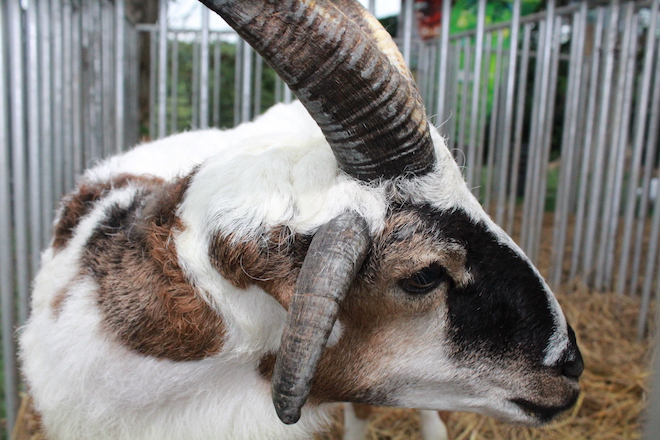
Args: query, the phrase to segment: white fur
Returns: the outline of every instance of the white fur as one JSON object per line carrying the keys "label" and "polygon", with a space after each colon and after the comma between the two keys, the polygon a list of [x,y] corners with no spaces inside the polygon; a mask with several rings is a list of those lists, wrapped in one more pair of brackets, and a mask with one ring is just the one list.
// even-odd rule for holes
{"label": "white fur", "polygon": [[[210,238],[216,234],[231,234],[236,241],[257,236],[275,225],[287,225],[294,233],[310,233],[343,211],[353,210],[365,217],[373,234],[383,229],[387,206],[386,185],[360,183],[339,171],[329,147],[317,126],[299,103],[276,106],[258,120],[229,131],[209,130],[182,134],[144,145],[104,162],[85,173],[84,180],[103,182],[123,173],[157,176],[169,180],[197,169],[178,213],[185,227],[175,240],[181,268],[198,293],[222,316],[227,330],[222,353],[200,361],[175,362],[140,356],[105,335],[95,297],[97,285],[79,266],[83,246],[111,204],[128,204],[136,189],[132,186],[113,190],[79,223],[68,246],[56,254],[50,249],[44,253],[42,267],[35,283],[32,315],[20,338],[25,373],[52,440],[61,439],[287,439],[306,438],[326,422],[327,406],[305,408],[301,422],[288,427],[278,420],[272,405],[269,386],[260,376],[256,367],[262,356],[277,349],[287,313],[279,303],[256,286],[239,291],[213,268],[207,253]],[[440,135],[432,131],[439,158],[438,172],[401,185],[402,191],[445,209],[461,206],[473,219],[484,221],[507,244],[518,250],[500,229],[495,226],[469,192]],[[433,383],[458,374],[436,342],[447,321],[440,315],[433,324],[435,340],[428,339],[428,347],[434,347],[432,359],[415,353],[400,353],[388,361],[381,374],[392,376],[404,371],[409,378],[418,373],[423,383]],[[483,398],[465,399],[449,388],[441,398],[434,387],[434,398],[426,397],[423,389],[401,390],[400,402],[418,407],[420,402],[434,408],[471,408],[485,406]],[[54,296],[66,292],[60,315],[55,317],[51,306]],[[343,330],[337,322],[329,343],[335,344]],[[567,339],[560,329],[554,343],[564,348]],[[563,348],[549,349],[548,362],[556,359]],[[414,372],[406,359],[422,359]],[[510,414],[520,410],[503,407],[502,412]],[[563,315],[557,311],[557,320],[562,323]]]}

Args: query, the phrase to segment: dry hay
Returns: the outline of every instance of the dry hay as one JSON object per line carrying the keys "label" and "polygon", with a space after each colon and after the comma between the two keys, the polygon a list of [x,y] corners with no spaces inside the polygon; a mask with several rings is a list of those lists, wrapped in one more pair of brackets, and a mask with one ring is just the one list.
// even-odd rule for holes
{"label": "dry hay", "polygon": [[[508,439],[512,440],[533,439],[555,440],[560,439],[584,440],[613,439],[637,439],[641,437],[641,415],[647,399],[649,341],[636,342],[636,330],[639,301],[630,297],[593,293],[579,286],[573,286],[570,293],[558,296],[569,321],[575,329],[585,362],[586,369],[581,381],[583,393],[574,409],[567,415],[547,427],[537,429],[516,427],[501,423],[487,417],[465,413],[451,413],[448,425],[451,440]],[[380,408],[371,416],[368,440],[389,440],[420,439],[418,413],[410,410]],[[44,440],[38,430],[38,421],[25,401],[13,438],[17,440]],[[341,411],[334,413],[335,422],[328,433],[317,436],[316,440],[341,440],[343,425]]]}

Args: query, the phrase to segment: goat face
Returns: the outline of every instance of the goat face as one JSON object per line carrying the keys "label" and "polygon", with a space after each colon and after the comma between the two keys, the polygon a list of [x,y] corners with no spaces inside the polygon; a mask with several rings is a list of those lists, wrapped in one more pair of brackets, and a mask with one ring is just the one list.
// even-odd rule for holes
{"label": "goat face", "polygon": [[[354,196],[348,202],[332,201],[335,215],[310,236],[283,248],[290,253],[287,277],[265,287],[290,310],[273,371],[273,400],[279,416],[286,423],[295,423],[308,396],[322,400],[347,400],[382,405],[399,405],[437,409],[474,409],[511,420],[534,423],[546,421],[575,402],[582,363],[573,336],[551,292],[537,272],[511,240],[493,224],[471,196],[443,142],[429,126],[418,91],[392,40],[373,17],[352,0],[201,0],[220,15],[265,58],[294,91],[322,131],[344,176],[361,188],[356,193],[376,193],[384,201],[375,214],[357,202],[369,198]],[[257,276],[252,281],[270,279],[258,262],[250,268],[245,253],[241,253],[239,269]],[[338,341],[325,348],[337,319],[343,331]],[[219,252],[215,259],[217,270],[227,272],[228,256]],[[268,254],[254,260],[261,263],[273,255],[268,245]]]}
{"label": "goat face", "polygon": [[386,221],[387,227],[376,237],[352,289],[342,304],[338,317],[344,333],[339,342],[326,350],[315,377],[312,392],[329,400],[354,401],[383,406],[398,406],[437,409],[478,411],[512,421],[531,423],[545,422],[575,402],[582,365],[572,332],[566,325],[553,297],[528,261],[499,237],[484,221],[475,221],[461,210],[445,211],[426,205],[404,205],[392,210]]}

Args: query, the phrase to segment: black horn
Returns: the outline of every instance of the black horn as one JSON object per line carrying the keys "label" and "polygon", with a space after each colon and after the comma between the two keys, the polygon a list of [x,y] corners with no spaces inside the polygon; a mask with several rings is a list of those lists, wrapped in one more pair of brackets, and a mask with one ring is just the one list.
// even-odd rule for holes
{"label": "black horn", "polygon": [[355,178],[366,181],[424,175],[435,167],[435,156],[426,115],[419,92],[394,43],[379,23],[355,0],[201,0],[204,4],[224,18],[273,68],[297,96],[321,128],[342,170]]}
{"label": "black horn", "polygon": [[301,409],[308,397],[313,376],[336,319],[339,307],[345,296],[356,274],[361,267],[371,242],[366,222],[360,215],[353,212],[347,212],[330,221],[320,228],[313,238],[298,277],[295,292],[290,305],[282,340],[277,356],[272,383],[273,400],[278,416],[284,423],[291,424],[297,422],[300,417]]}

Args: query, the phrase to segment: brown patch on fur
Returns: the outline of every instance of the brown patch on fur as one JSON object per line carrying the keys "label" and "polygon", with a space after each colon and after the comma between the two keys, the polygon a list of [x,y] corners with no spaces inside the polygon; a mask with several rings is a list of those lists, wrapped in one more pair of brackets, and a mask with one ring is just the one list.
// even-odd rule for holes
{"label": "brown patch on fur", "polygon": [[251,285],[256,285],[262,288],[287,309],[293,294],[299,271],[311,241],[311,237],[296,235],[286,226],[279,226],[260,236],[258,240],[243,240],[237,239],[232,235],[215,237],[210,246],[209,255],[212,263],[222,276],[238,288],[246,288]]}
{"label": "brown patch on fur", "polygon": [[121,174],[114,177],[109,182],[85,182],[79,185],[78,191],[67,196],[63,199],[61,204],[58,221],[55,226],[52,246],[55,251],[60,251],[66,246],[73,235],[73,231],[83,217],[89,213],[93,208],[95,202],[106,196],[108,192],[114,189],[122,188],[131,183],[163,182],[163,179],[125,174]]}
{"label": "brown patch on fur", "polygon": [[258,370],[260,374],[265,380],[270,381],[272,378],[273,373],[276,361],[276,355],[271,353],[261,358],[258,366]]}
{"label": "brown patch on fur", "polygon": [[373,406],[364,404],[357,403],[353,403],[353,409],[355,414],[358,419],[365,420],[369,418],[375,411],[375,409]]}
{"label": "brown patch on fur", "polygon": [[56,293],[52,299],[50,303],[53,315],[56,319],[59,317],[63,310],[64,303],[69,296],[68,291],[68,286],[63,288]]}
{"label": "brown patch on fur", "polygon": [[142,180],[130,206],[125,208],[117,206],[109,210],[107,217],[91,236],[85,249],[83,266],[87,268],[99,285],[98,302],[104,316],[103,323],[108,332],[124,345],[141,354],[178,361],[203,359],[219,352],[222,347],[225,328],[220,317],[198,294],[185,277],[179,265],[173,236],[185,228],[175,213],[189,185],[191,176],[164,184],[160,179]]}

